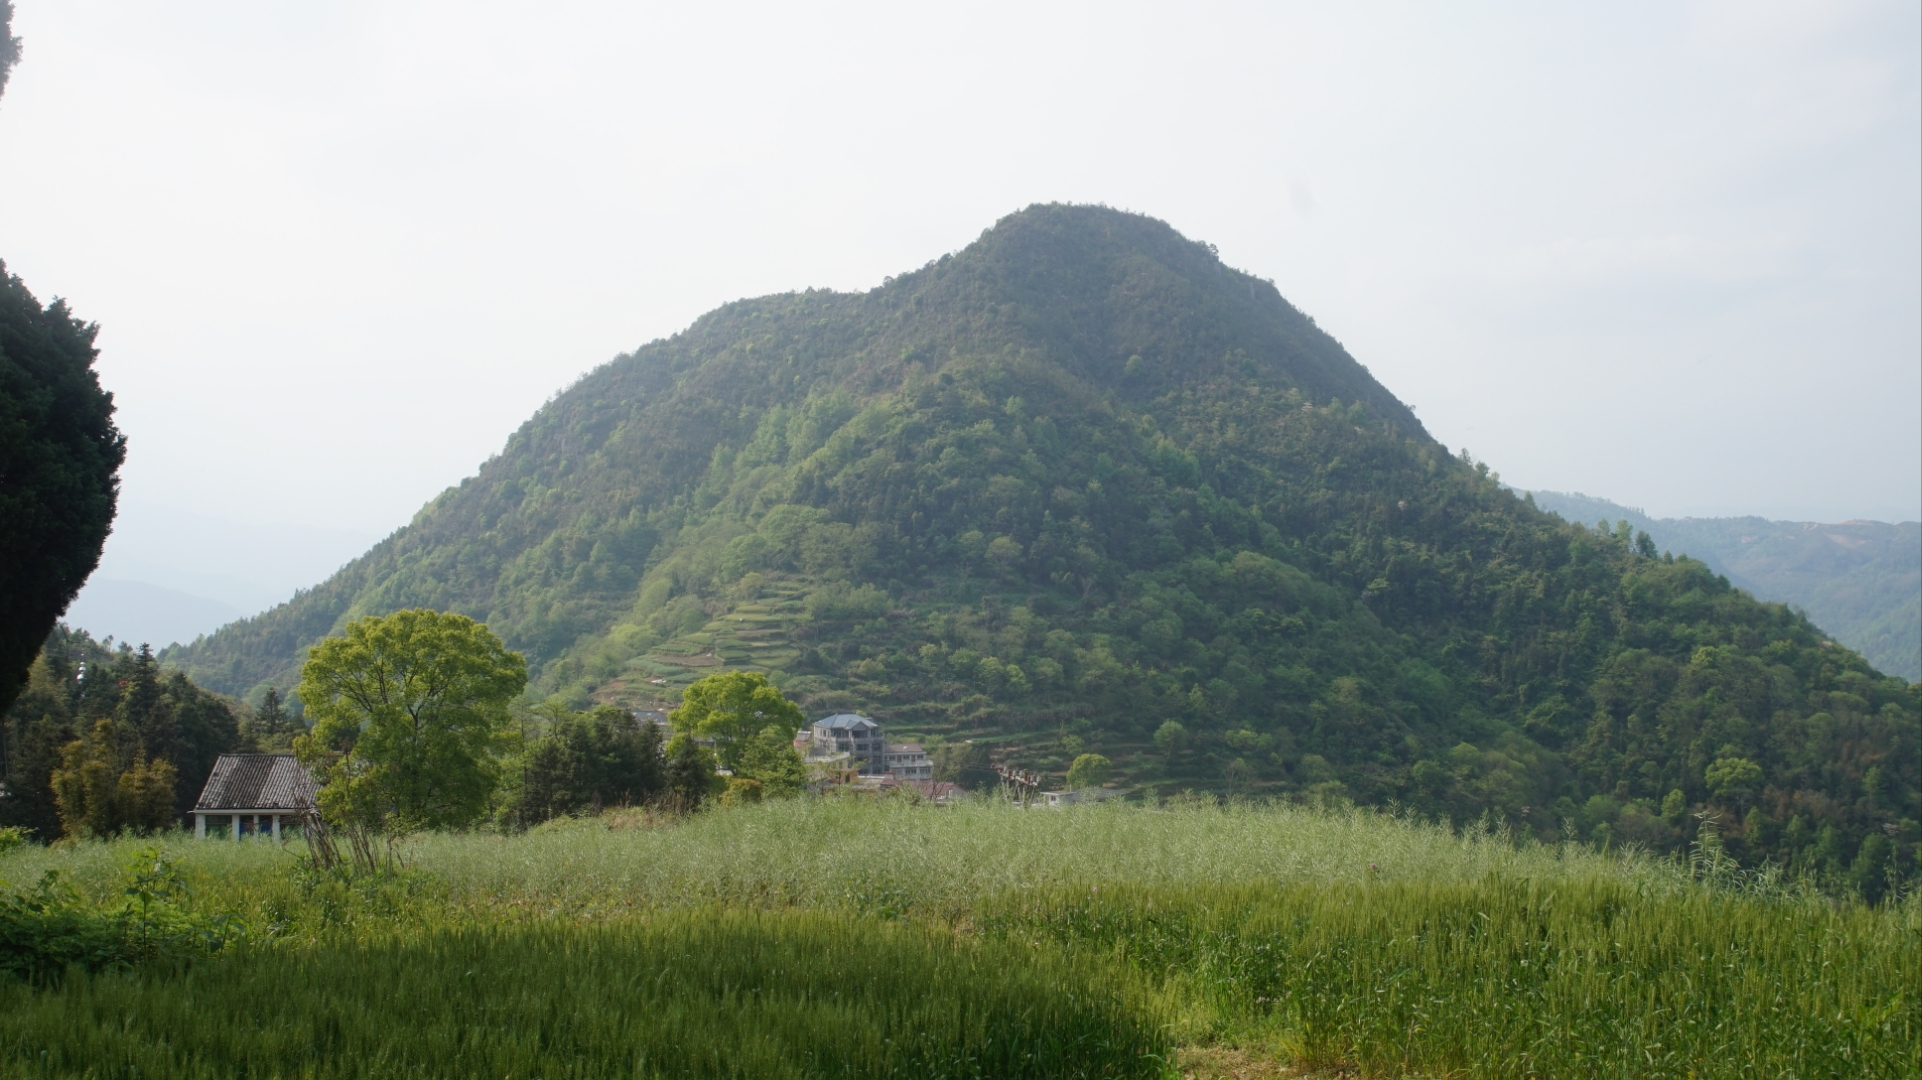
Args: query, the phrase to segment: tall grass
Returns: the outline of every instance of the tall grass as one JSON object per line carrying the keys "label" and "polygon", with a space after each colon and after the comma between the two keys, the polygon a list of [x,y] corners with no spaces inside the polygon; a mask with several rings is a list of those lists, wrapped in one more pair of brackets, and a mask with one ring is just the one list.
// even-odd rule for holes
{"label": "tall grass", "polygon": [[1087,887],[999,897],[982,905],[981,929],[1010,938],[1045,939],[1126,960],[1145,973],[1179,982],[1216,1006],[1222,1027],[1285,1048],[1309,1066],[1359,1065],[1372,1073],[1489,1077],[1775,1077],[1922,1076],[1922,929],[1915,910],[1877,911],[1699,891],[1648,896],[1613,880],[1538,882],[1492,879],[1472,882],[1259,886]]}
{"label": "tall grass", "polygon": [[[803,800],[731,807],[667,825],[610,829],[600,820],[561,822],[521,835],[437,834],[414,838],[400,848],[404,865],[433,876],[460,905],[505,905],[533,914],[617,915],[639,908],[693,904],[840,907],[890,916],[965,911],[983,896],[1050,885],[1113,882],[1172,885],[1313,882],[1478,881],[1492,876],[1533,880],[1612,879],[1649,891],[1688,888],[1686,874],[1670,864],[1629,855],[1599,855],[1584,847],[1516,846],[1498,832],[1450,829],[1361,810],[1323,811],[1291,806],[1186,807],[1161,810],[1111,804],[1047,812],[983,803],[940,809],[874,801]],[[203,894],[253,906],[275,882],[261,872],[294,856],[265,844],[182,840],[168,845]],[[20,883],[50,867],[106,890],[132,842],[22,851],[0,858],[0,876]]]}
{"label": "tall grass", "polygon": [[[198,1020],[163,1000],[173,985],[218,1012],[236,1001],[221,986],[282,987],[288,1010],[347,1015],[357,992],[383,1010],[413,1017],[382,986],[445,987],[433,1008],[407,1022],[426,1031],[474,1030],[476,1062],[501,1075],[612,1075],[630,1014],[701,1012],[754,1017],[755,1030],[788,1031],[760,999],[710,989],[754,982],[719,960],[683,961],[697,991],[670,1000],[639,997],[585,960],[602,951],[648,971],[669,929],[691,941],[699,926],[796,928],[781,949],[739,946],[817,990],[781,999],[782,1017],[840,1006],[825,987],[851,995],[843,1020],[869,1033],[777,1052],[712,1016],[677,1045],[722,1043],[800,1063],[831,1061],[848,1076],[889,1075],[910,1057],[857,1055],[921,1024],[963,1059],[984,1060],[955,1001],[1025,1001],[1040,1025],[1017,1043],[1081,1047],[1108,1030],[1123,1054],[1101,1068],[1146,1067],[1157,1023],[1179,1040],[1272,1048],[1303,1064],[1358,1066],[1376,1075],[1690,1077],[1922,1076],[1922,901],[1865,908],[1635,855],[1517,844],[1495,830],[1457,832],[1373,813],[1274,807],[1152,809],[1106,806],[1057,811],[804,801],[729,808],[680,822],[567,822],[518,836],[436,835],[409,841],[396,872],[352,877],[315,873],[272,845],[170,841],[199,912],[245,921],[253,946],[185,973],[71,980],[62,991],[1,1001],[0,1046],[20,1048],[72,1026],[70,1066],[110,1061],[112,1016],[157,1017],[131,1045],[161,1047],[166,1032]],[[19,884],[53,868],[88,892],[111,900],[129,845],[84,844],[0,855],[0,877]],[[205,1060],[267,1062],[304,1038],[279,1022]],[[542,1031],[535,1046],[574,1046],[574,1065],[513,1070],[521,1030]],[[475,996],[462,982],[468,970],[508,971],[525,993]],[[882,968],[836,958],[850,942],[890,942]],[[924,1022],[903,1011],[922,998],[949,1020]],[[595,999],[561,1027],[543,1026],[586,994]],[[354,1054],[400,1053],[374,1039]],[[737,973],[714,983],[700,963]]]}
{"label": "tall grass", "polygon": [[615,926],[470,927],[386,940],[352,940],[293,948],[241,950],[177,973],[74,975],[58,993],[0,988],[0,1069],[10,1075],[166,1078],[303,1076],[319,1078],[458,1077],[900,1077],[905,1078],[1160,1077],[1168,1047],[1159,1013],[1135,980],[1091,960],[993,941],[965,941],[923,928],[807,912],[763,913],[685,911]]}

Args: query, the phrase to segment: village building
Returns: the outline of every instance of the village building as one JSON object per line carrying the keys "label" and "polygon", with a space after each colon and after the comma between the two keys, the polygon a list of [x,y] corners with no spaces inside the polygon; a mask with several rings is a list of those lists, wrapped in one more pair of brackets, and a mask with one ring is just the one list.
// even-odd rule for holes
{"label": "village building", "polygon": [[848,753],[860,776],[880,776],[885,774],[885,746],[880,725],[870,718],[854,713],[837,713],[814,723],[811,728],[809,757],[819,759],[831,758],[838,754]]}
{"label": "village building", "polygon": [[237,840],[247,836],[271,836],[275,841],[298,833],[303,824],[316,813],[317,784],[311,774],[292,754],[228,753],[219,757],[192,811],[197,839],[226,834]]}
{"label": "village building", "polygon": [[884,762],[884,772],[891,774],[904,781],[931,781],[933,772],[931,760],[920,744],[911,743],[886,744],[883,754]]}

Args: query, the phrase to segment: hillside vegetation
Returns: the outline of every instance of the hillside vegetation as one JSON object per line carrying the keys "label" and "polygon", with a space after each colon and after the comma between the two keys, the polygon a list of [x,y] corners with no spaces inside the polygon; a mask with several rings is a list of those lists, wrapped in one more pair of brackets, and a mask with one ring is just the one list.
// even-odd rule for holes
{"label": "hillside vegetation", "polygon": [[1633,529],[1649,531],[1659,549],[1692,556],[1760,599],[1788,603],[1806,612],[1815,624],[1858,652],[1880,670],[1913,682],[1922,681],[1922,522],[1851,521],[1835,524],[1767,520],[1760,517],[1655,519],[1638,510],[1594,497],[1537,491],[1531,494],[1536,504],[1575,522],[1627,520]]}
{"label": "hillside vegetation", "polygon": [[810,709],[860,708],[902,732],[948,741],[947,762],[995,758],[1058,771],[1082,751],[1109,755],[1127,784],[1394,803],[1461,822],[1494,813],[1538,833],[1680,850],[1704,816],[1719,821],[1733,853],[1790,867],[1872,896],[1915,871],[1922,699],[1783,605],[1757,602],[1697,560],[1668,558],[1636,534],[1569,525],[1509,493],[1489,468],[1448,452],[1335,341],[1276,292],[1158,221],[1096,207],[1037,206],[1004,219],[969,247],[863,293],[803,292],[738,301],[592,372],[537,412],[482,469],[335,576],[287,604],[164,656],[206,686],[235,695],[291,686],[304,650],[348,619],[416,605],[471,614],[528,655],[536,694],[637,705],[667,704],[689,680],[727,665],[765,670]]}

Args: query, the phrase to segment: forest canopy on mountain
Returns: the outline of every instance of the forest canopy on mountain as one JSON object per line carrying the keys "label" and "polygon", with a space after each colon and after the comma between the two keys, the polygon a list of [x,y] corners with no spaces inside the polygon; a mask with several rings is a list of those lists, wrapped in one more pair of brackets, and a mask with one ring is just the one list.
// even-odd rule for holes
{"label": "forest canopy on mountain", "polygon": [[1444,448],[1356,361],[1265,281],[1224,266],[1213,249],[1150,219],[1096,207],[1038,206],[1006,218],[969,247],[863,293],[802,292],[740,301],[592,372],[537,412],[482,469],[334,577],[286,604],[165,656],[209,687],[236,695],[292,686],[303,651],[350,619],[417,606],[472,615],[528,657],[534,692],[570,703],[670,707],[693,678],[730,666],[764,671],[811,711],[857,707],[902,732],[1049,771],[1098,752],[1121,785],[1391,803],[1459,821],[1489,813],[1541,834],[1679,848],[1708,827],[1742,858],[1769,858],[1872,891],[1914,869],[1918,827],[1918,688],[1882,674],[1784,605],[1758,602],[1699,561],[1669,557],[1636,529],[1569,524],[1509,492],[1487,466]]}
{"label": "forest canopy on mountain", "polygon": [[1640,510],[1584,495],[1537,491],[1531,494],[1536,504],[1573,522],[1628,521],[1633,529],[1649,532],[1659,549],[1697,558],[1741,588],[1762,599],[1788,603],[1806,612],[1815,624],[1861,654],[1880,670],[1913,682],[1922,681],[1922,522],[1849,521],[1835,524],[1770,520],[1754,516],[1721,518],[1651,518]]}

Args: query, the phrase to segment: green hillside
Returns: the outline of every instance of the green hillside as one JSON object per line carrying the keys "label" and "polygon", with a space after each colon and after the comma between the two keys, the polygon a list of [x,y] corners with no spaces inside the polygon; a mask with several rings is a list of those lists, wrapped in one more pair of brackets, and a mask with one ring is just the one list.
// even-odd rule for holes
{"label": "green hillside", "polygon": [[1634,529],[1649,531],[1659,548],[1696,557],[1760,599],[1789,603],[1805,611],[1816,624],[1865,657],[1880,670],[1913,682],[1922,681],[1922,522],[1849,521],[1838,524],[1774,521],[1757,517],[1654,519],[1638,510],[1586,495],[1533,492],[1537,505],[1577,522],[1628,520]]}
{"label": "green hillside", "polygon": [[1691,833],[1694,810],[1716,815],[1738,854],[1770,853],[1829,874],[1874,877],[1892,859],[1912,861],[1918,830],[1918,693],[1828,640],[1800,615],[1737,592],[1699,561],[1666,559],[1635,538],[1566,524],[1508,493],[1486,466],[1453,456],[1331,338],[1275,291],[1157,221],[1097,207],[1041,206],[1007,217],[970,246],[860,295],[812,291],[738,301],[596,370],[539,410],[482,469],[330,580],[286,604],[165,656],[205,685],[235,694],[291,685],[303,649],[348,618],[417,605],[480,617],[530,659],[538,693],[637,704],[670,702],[681,684],[726,665],[766,669],[809,709],[862,708],[903,732],[960,741],[1030,767],[1059,769],[1084,749],[1109,755],[1127,784],[1390,801],[1461,820],[1490,811],[1541,830],[1675,847]]}

